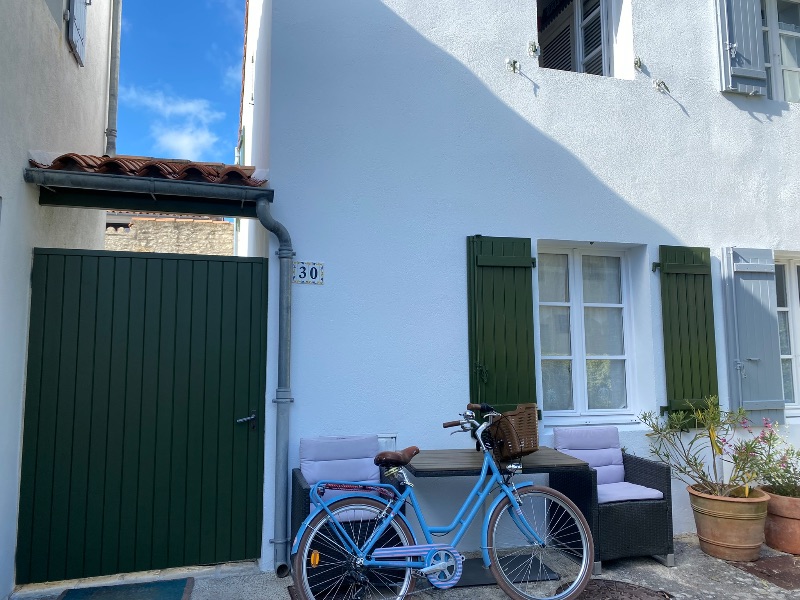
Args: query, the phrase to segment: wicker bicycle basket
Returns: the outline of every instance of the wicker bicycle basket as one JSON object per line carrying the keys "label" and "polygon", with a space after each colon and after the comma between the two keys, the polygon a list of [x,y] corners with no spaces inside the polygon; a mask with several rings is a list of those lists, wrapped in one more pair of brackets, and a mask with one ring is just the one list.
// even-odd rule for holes
{"label": "wicker bicycle basket", "polygon": [[502,413],[489,427],[489,431],[492,437],[493,452],[496,460],[505,462],[514,460],[538,450],[537,404],[520,404],[515,410]]}

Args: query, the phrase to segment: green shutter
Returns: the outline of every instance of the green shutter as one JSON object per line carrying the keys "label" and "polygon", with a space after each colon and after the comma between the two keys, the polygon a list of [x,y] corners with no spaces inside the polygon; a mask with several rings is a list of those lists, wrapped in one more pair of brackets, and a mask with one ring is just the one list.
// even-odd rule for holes
{"label": "green shutter", "polygon": [[709,248],[695,248],[668,246],[660,246],[661,288],[666,382],[668,406],[670,410],[683,410],[691,408],[704,398],[718,393],[714,323],[711,279],[710,252]]}
{"label": "green shutter", "polygon": [[467,260],[469,335],[469,374],[471,403],[485,402],[502,411],[512,409],[521,403],[536,402],[534,359],[531,240],[523,238],[500,238],[473,236],[467,238]]}

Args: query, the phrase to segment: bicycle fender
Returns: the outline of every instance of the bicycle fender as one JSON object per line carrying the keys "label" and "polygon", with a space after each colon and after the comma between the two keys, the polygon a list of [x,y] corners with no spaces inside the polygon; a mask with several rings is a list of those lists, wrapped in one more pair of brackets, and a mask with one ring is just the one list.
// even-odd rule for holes
{"label": "bicycle fender", "polygon": [[[495,509],[506,496],[502,493],[496,496],[485,516],[481,536],[481,549],[483,561],[486,568],[489,568],[490,564],[490,559],[488,551],[488,535],[489,521]],[[537,485],[533,482],[526,482],[516,486],[516,489],[520,490],[527,487],[531,487]]]}
{"label": "bicycle fender", "polygon": [[[302,523],[292,543],[291,556],[297,553],[299,542],[312,519],[325,510],[322,506],[316,506]],[[387,505],[392,504],[380,496],[361,493],[354,493],[337,496],[332,502],[348,498],[365,498],[373,500],[377,500]],[[412,543],[416,545],[416,540],[414,530],[406,517],[403,513],[398,512],[396,516],[402,519],[412,535]]]}

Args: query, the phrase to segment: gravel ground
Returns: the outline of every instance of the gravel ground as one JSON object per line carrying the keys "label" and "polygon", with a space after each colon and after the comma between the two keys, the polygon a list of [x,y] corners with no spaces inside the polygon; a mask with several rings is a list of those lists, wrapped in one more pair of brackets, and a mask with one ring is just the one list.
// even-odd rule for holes
{"label": "gravel ground", "polygon": [[[627,559],[603,563],[603,574],[598,578],[620,581],[667,593],[673,598],[691,600],[750,600],[754,598],[766,600],[800,600],[800,590],[792,591],[785,590],[745,572],[728,563],[708,556],[700,551],[696,536],[680,536],[675,539],[676,568],[668,568],[649,558]],[[106,584],[190,576],[196,577],[190,600],[289,600],[287,586],[292,584],[291,578],[279,579],[272,572],[260,573],[252,562],[236,565],[180,570],[136,576],[127,576],[97,583]],[[426,589],[422,584],[412,597],[421,600],[486,600],[507,598],[496,586],[475,587],[443,591]],[[40,586],[24,586],[11,596],[11,600],[56,600],[64,585],[46,587]],[[595,592],[582,595],[582,600],[614,600],[623,596]],[[772,556],[779,554],[765,547],[761,556]]]}

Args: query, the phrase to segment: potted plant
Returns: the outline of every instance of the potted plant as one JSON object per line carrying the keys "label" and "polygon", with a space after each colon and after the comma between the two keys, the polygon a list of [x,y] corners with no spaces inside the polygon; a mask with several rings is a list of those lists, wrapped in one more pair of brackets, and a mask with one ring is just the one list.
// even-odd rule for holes
{"label": "potted plant", "polygon": [[[691,411],[678,411],[660,417],[650,411],[639,416],[641,420],[649,429],[650,448],[655,457],[671,467],[673,476],[687,483],[701,549],[711,556],[734,561],[757,561],[764,536],[764,527],[769,496],[756,488],[761,439],[752,433],[745,410],[721,411],[717,396],[705,398],[701,406]],[[737,437],[739,431],[745,434]]]}
{"label": "potted plant", "polygon": [[760,479],[765,484],[761,487],[769,495],[768,512],[765,527],[765,535],[767,546],[792,554],[800,554],[800,451],[789,443],[780,433],[778,424],[764,418],[764,427],[759,436],[760,450],[756,461]]}

